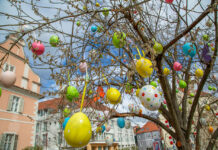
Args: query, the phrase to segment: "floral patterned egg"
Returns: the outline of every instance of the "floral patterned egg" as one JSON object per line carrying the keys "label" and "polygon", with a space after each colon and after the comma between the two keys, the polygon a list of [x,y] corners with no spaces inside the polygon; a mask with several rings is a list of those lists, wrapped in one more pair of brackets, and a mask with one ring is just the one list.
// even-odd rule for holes
{"label": "floral patterned egg", "polygon": [[105,118],[103,114],[97,113],[96,118],[97,120],[101,122],[105,120]]}
{"label": "floral patterned egg", "polygon": [[149,110],[152,111],[158,110],[160,106],[162,101],[161,100],[161,96],[159,92],[154,86],[150,85],[145,85],[147,86],[142,87],[140,91],[139,96],[141,102],[144,107]]}
{"label": "floral patterned egg", "polygon": [[111,146],[113,143],[113,137],[111,133],[111,135],[109,134],[105,136],[105,141],[108,146]]}
{"label": "floral patterned egg", "polygon": [[128,129],[131,127],[131,122],[128,120],[126,120],[125,124],[125,128]]}

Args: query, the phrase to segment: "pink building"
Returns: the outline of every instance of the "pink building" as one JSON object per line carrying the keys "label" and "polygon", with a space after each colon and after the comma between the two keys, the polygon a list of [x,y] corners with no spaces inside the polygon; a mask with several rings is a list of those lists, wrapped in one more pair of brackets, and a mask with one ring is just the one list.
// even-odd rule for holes
{"label": "pink building", "polygon": [[0,150],[21,150],[28,146],[34,146],[35,142],[35,131],[36,123],[35,119],[37,114],[38,106],[38,99],[44,97],[40,93],[40,79],[31,69],[28,64],[25,63],[25,58],[23,48],[25,44],[23,40],[21,40],[15,45],[11,51],[8,50],[16,39],[16,34],[10,34],[3,43],[0,43],[0,61],[4,57],[6,53],[10,53],[8,57],[4,62],[0,69],[0,73],[3,71],[2,68],[6,71],[7,70],[13,71],[16,75],[16,80],[15,85],[9,88],[5,88],[0,82],[0,86],[2,89],[2,94],[0,98]]}

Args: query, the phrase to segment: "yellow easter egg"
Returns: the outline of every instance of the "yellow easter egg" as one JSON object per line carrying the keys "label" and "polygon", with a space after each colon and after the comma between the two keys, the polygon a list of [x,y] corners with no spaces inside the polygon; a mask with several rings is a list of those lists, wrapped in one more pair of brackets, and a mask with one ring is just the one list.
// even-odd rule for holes
{"label": "yellow easter egg", "polygon": [[81,112],[77,112],[79,113],[75,113],[69,120],[65,128],[64,133],[65,141],[66,139],[67,143],[73,147],[80,148],[78,147],[82,147],[88,144],[91,138],[92,134],[91,125],[90,121],[87,116],[83,113]]}
{"label": "yellow easter egg", "polygon": [[141,76],[145,78],[149,77],[153,73],[152,62],[148,59],[142,57],[142,59],[141,57],[138,61],[137,59],[136,65],[136,69],[140,76]]}
{"label": "yellow easter egg", "polygon": [[136,92],[136,96],[139,97],[139,95],[140,89],[137,89]]}
{"label": "yellow easter egg", "polygon": [[199,78],[203,77],[204,72],[203,71],[203,70],[198,68],[195,72],[195,76]]}
{"label": "yellow easter egg", "polygon": [[115,88],[111,88],[107,90],[107,92],[106,96],[108,100],[111,104],[118,104],[121,100],[121,96],[120,92],[116,89]]}
{"label": "yellow easter egg", "polygon": [[206,104],[205,107],[206,110],[209,111],[210,111],[210,106]]}
{"label": "yellow easter egg", "polygon": [[170,74],[170,70],[168,68],[164,68],[163,73],[166,77],[167,76]]}

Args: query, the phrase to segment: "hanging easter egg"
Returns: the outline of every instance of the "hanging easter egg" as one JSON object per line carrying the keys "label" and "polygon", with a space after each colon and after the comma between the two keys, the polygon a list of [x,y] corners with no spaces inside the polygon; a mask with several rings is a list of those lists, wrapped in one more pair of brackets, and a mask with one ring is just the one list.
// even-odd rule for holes
{"label": "hanging easter egg", "polygon": [[63,123],[62,126],[64,130],[66,126],[66,125],[68,122],[70,118],[68,116],[67,118],[65,118]]}
{"label": "hanging easter egg", "polygon": [[2,72],[0,77],[0,81],[4,86],[8,88],[12,86],[13,86],[16,81],[16,77],[15,73],[10,71],[5,71],[7,72]]}
{"label": "hanging easter egg", "polygon": [[107,125],[106,127],[106,131],[109,132],[111,128],[111,126]]}
{"label": "hanging easter egg", "polygon": [[109,14],[109,10],[107,8],[103,8],[104,11],[102,12],[105,17],[107,17]]}
{"label": "hanging easter egg", "polygon": [[217,88],[215,87],[212,88],[213,91],[217,91]]}
{"label": "hanging easter egg", "polygon": [[193,93],[188,94],[191,96],[189,97],[194,97],[196,95]]}
{"label": "hanging easter egg", "polygon": [[134,109],[134,111],[132,111],[136,114],[139,114],[140,108],[137,106],[135,106]]}
{"label": "hanging easter egg", "polygon": [[103,125],[102,124],[101,129],[102,134],[104,132],[106,128],[105,125]]}
{"label": "hanging easter egg", "polygon": [[128,107],[129,110],[132,114],[134,111],[134,104],[129,104]]}
{"label": "hanging easter egg", "polygon": [[125,92],[129,94],[132,93],[133,86],[129,83],[126,83],[126,85]]}
{"label": "hanging easter egg", "polygon": [[155,87],[157,87],[157,83],[155,81],[151,81],[150,84],[151,85]]}
{"label": "hanging easter egg", "polygon": [[209,41],[209,35],[205,34],[202,36],[202,37],[204,41]]}
{"label": "hanging easter egg", "polygon": [[139,97],[139,95],[140,89],[137,89],[136,92],[136,96]]}
{"label": "hanging easter egg", "polygon": [[68,117],[70,115],[71,111],[67,106],[65,109],[64,107],[63,113],[64,117]]}
{"label": "hanging easter egg", "polygon": [[155,41],[155,43],[153,47],[154,51],[158,54],[161,54],[163,51],[163,46],[159,43]]}
{"label": "hanging easter egg", "polygon": [[126,34],[123,32],[115,32],[112,39],[113,45],[117,48],[123,48],[126,43]]}
{"label": "hanging easter egg", "polygon": [[0,88],[0,98],[2,94],[2,88]]}
{"label": "hanging easter egg", "polygon": [[179,110],[182,111],[182,106],[179,106]]}
{"label": "hanging easter egg", "polygon": [[211,110],[210,106],[206,104],[205,107],[206,110],[209,111]]}
{"label": "hanging easter egg", "polygon": [[77,89],[73,86],[68,86],[67,89],[66,97],[69,101],[73,101],[72,100],[79,97],[79,93]]}
{"label": "hanging easter egg", "polygon": [[206,23],[207,28],[208,27],[212,27],[213,22],[209,19],[208,20]]}
{"label": "hanging easter egg", "polygon": [[140,91],[139,96],[141,102],[143,106],[149,110],[154,111],[158,109],[159,109],[159,108],[161,104],[161,97],[159,92],[154,86],[150,85],[145,85],[147,86],[142,87]]}
{"label": "hanging easter egg", "polygon": [[207,124],[206,120],[204,118],[200,118],[200,121],[201,125],[206,126]]}
{"label": "hanging easter egg", "polygon": [[81,24],[80,21],[77,21],[76,24],[78,26],[82,25]]}
{"label": "hanging easter egg", "polygon": [[96,119],[100,122],[104,121],[105,119],[104,115],[100,113],[97,113]]}
{"label": "hanging easter egg", "polygon": [[82,62],[79,64],[79,68],[80,72],[85,73],[87,69],[87,67],[88,67],[86,62]]}
{"label": "hanging easter egg", "polygon": [[190,104],[194,103],[192,101],[192,100],[189,99],[188,102]]}
{"label": "hanging easter egg", "polygon": [[212,57],[211,57],[209,48],[208,44],[205,44],[202,50],[201,57],[202,55],[203,60],[205,63],[209,63],[211,61]]}
{"label": "hanging easter egg", "polygon": [[39,41],[37,42],[33,42],[32,45],[32,52],[36,54],[37,55],[42,55],[43,54],[45,49],[44,45],[40,42]]}
{"label": "hanging easter egg", "polygon": [[196,48],[194,44],[190,43],[187,43],[183,45],[183,52],[186,56],[189,55],[190,57],[194,57],[196,53]]}
{"label": "hanging easter egg", "polygon": [[213,127],[211,126],[209,126],[208,131],[211,133],[213,133]]}
{"label": "hanging easter egg", "polygon": [[105,139],[105,143],[108,145],[106,146],[111,146],[112,145],[114,140],[112,134],[106,134]]}
{"label": "hanging easter egg", "polygon": [[96,133],[101,133],[101,129],[102,130],[100,126],[99,125],[96,129]]}
{"label": "hanging easter egg", "polygon": [[195,72],[195,76],[199,78],[202,78],[204,73],[203,70],[198,68]]}
{"label": "hanging easter egg", "polygon": [[179,83],[179,87],[182,88],[186,88],[187,87],[187,83],[183,80],[180,80]]}
{"label": "hanging easter egg", "polygon": [[127,120],[126,120],[125,124],[125,128],[128,129],[131,127],[131,122]]}
{"label": "hanging easter egg", "polygon": [[140,76],[144,77],[145,78],[150,77],[153,72],[152,63],[150,60],[143,57],[141,57],[138,61],[137,59],[136,68],[136,69]]}
{"label": "hanging easter egg", "polygon": [[65,128],[64,132],[64,136],[67,143],[73,147],[77,148],[82,147],[88,144],[91,138],[92,134],[91,122],[90,121],[87,116],[83,113],[81,112],[77,112],[79,113],[75,113],[69,120]]}
{"label": "hanging easter egg", "polygon": [[50,37],[50,41],[49,41],[51,46],[54,47],[56,47],[59,43],[59,37],[57,35],[53,35]]}
{"label": "hanging easter egg", "polygon": [[97,1],[96,6],[96,7],[100,7],[100,5]]}
{"label": "hanging easter egg", "polygon": [[120,92],[116,89],[115,88],[111,88],[107,90],[106,96],[108,101],[112,104],[118,104],[121,100],[121,96]]}
{"label": "hanging easter egg", "polygon": [[23,25],[19,27],[18,31],[24,33],[29,31],[30,30],[30,26],[26,25]]}
{"label": "hanging easter egg", "polygon": [[120,128],[124,128],[125,126],[125,122],[124,118],[120,117],[117,119],[117,124]]}
{"label": "hanging easter egg", "polygon": [[209,85],[208,88],[208,90],[212,90],[213,89],[212,86]]}
{"label": "hanging easter egg", "polygon": [[165,0],[166,3],[172,4],[173,2],[173,0]]}
{"label": "hanging easter egg", "polygon": [[93,32],[96,32],[97,30],[97,28],[94,24],[91,28],[92,33]]}
{"label": "hanging easter egg", "polygon": [[182,69],[182,65],[178,62],[174,62],[173,67],[174,70],[176,71],[180,71]]}
{"label": "hanging easter egg", "polygon": [[170,70],[168,68],[164,68],[163,73],[166,77],[167,76],[170,74]]}

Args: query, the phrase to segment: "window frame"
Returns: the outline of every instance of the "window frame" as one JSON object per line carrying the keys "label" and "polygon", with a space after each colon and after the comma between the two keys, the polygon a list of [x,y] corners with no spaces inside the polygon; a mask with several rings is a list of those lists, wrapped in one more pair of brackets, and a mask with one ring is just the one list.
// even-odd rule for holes
{"label": "window frame", "polygon": [[[2,72],[3,70],[4,72],[10,70],[8,71],[11,71],[11,67],[13,67],[12,73],[13,71],[15,74],[16,67],[15,66],[10,64],[8,62],[4,63],[4,64]],[[8,67],[8,69],[6,71],[6,64]]]}

